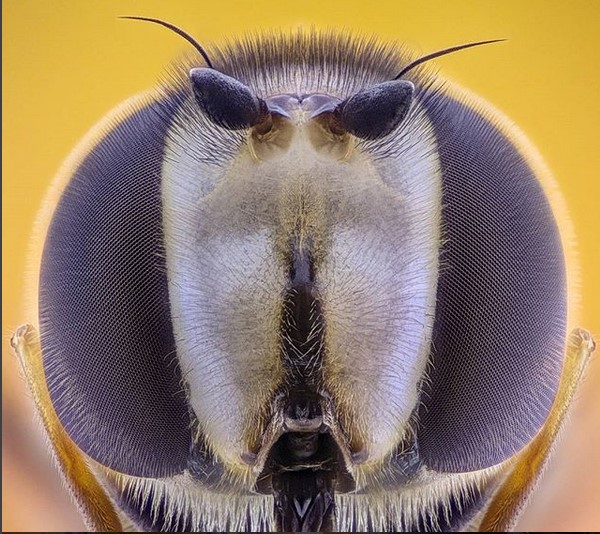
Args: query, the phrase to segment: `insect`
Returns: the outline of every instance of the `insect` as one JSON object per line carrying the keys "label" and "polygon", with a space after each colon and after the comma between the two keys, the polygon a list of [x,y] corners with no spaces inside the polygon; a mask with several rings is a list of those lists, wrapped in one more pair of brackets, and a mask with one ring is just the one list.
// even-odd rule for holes
{"label": "insect", "polygon": [[184,31],[162,21],[141,18],[170,28],[191,43],[199,54],[174,66],[169,81],[126,102],[81,143],[58,176],[41,251],[36,327],[23,326],[12,337],[58,464],[91,530],[232,531],[387,531],[506,530],[513,526],[544,465],[594,345],[590,335],[572,322],[573,271],[568,251],[569,225],[547,169],[523,135],[487,103],[436,75],[425,63],[447,53],[487,42],[457,46],[416,59],[394,47],[340,33],[299,32],[241,40],[210,54]]}

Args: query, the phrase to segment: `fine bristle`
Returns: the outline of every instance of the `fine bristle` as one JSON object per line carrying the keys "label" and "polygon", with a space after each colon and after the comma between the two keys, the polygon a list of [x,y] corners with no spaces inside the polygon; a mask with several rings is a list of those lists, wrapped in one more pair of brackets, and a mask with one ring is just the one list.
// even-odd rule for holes
{"label": "fine bristle", "polygon": [[[414,55],[398,45],[382,42],[374,37],[357,36],[348,32],[323,31],[298,29],[287,32],[273,32],[247,36],[227,42],[222,46],[211,49],[211,55],[215,69],[235,78],[251,87],[261,97],[286,92],[321,92],[342,98],[382,81],[391,80],[402,67],[410,63]],[[197,56],[188,54],[183,60],[175,64],[174,73],[181,83],[187,85],[187,76],[190,68],[197,66]],[[423,77],[422,72],[416,72],[413,79],[418,80]]]}
{"label": "fine bristle", "polygon": [[[357,531],[428,531],[445,530],[463,517],[467,522],[486,501],[482,497],[498,469],[493,468],[476,473],[447,475],[433,484],[429,482],[409,488],[369,495],[345,494],[336,495],[335,512],[333,530],[342,532]],[[145,527],[165,531],[181,531],[182,526],[193,531],[228,531],[232,532],[255,531],[276,531],[272,497],[264,495],[246,496],[234,494],[210,493],[195,485],[186,475],[170,479],[154,480],[119,476],[118,491],[127,498],[129,505],[140,509],[139,515],[134,520]]]}

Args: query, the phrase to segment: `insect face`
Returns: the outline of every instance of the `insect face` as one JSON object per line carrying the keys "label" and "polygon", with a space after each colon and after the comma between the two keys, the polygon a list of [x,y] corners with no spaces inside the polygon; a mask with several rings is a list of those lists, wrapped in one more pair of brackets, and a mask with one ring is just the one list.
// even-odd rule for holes
{"label": "insect face", "polygon": [[[528,146],[495,111],[417,66],[441,53],[414,60],[392,47],[374,45],[340,34],[296,33],[240,42],[209,56],[190,36],[162,21],[192,43],[207,65],[178,63],[169,82],[104,121],[102,138],[81,148],[47,230],[40,269],[39,321],[41,360],[24,330],[15,339],[45,421],[62,466],[75,456],[81,468],[65,472],[93,527],[108,530],[127,524],[143,530],[453,530],[509,526],[515,513],[500,521],[498,510],[516,510],[532,487],[512,466],[546,459],[539,440],[552,443],[582,364],[565,366],[570,278],[551,198],[546,194],[544,173],[527,157]],[[593,343],[578,330],[566,361],[583,362]],[[504,496],[505,484],[513,484],[515,502]]]}

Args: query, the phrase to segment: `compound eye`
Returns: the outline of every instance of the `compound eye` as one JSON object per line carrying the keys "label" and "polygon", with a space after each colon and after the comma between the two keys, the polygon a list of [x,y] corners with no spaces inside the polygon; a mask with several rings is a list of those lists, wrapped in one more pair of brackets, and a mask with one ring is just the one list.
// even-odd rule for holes
{"label": "compound eye", "polygon": [[128,475],[148,477],[170,476],[181,472],[187,464],[191,443],[190,416],[175,348],[163,251],[161,191],[161,165],[167,126],[159,104],[154,103],[136,111],[119,123],[108,125],[103,139],[86,154],[75,169],[54,213],[45,241],[40,277],[39,314],[44,371],[53,406],[67,434],[87,455],[108,468]]}
{"label": "compound eye", "polygon": [[432,363],[424,389],[419,415],[418,439],[421,456],[429,467],[442,472],[463,472],[483,469],[503,462],[526,446],[544,424],[557,391],[565,349],[567,308],[567,279],[560,233],[549,202],[533,168],[521,154],[510,134],[494,126],[493,117],[448,96],[440,95],[423,103],[434,128],[442,172],[442,223],[443,233],[432,344]]}

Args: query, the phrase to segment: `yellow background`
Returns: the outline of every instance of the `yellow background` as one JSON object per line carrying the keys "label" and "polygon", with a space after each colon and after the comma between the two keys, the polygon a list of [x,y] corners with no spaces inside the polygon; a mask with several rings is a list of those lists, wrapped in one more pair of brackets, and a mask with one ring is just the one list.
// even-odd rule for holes
{"label": "yellow background", "polygon": [[[293,0],[238,2],[230,0],[158,1],[8,0],[3,2],[3,180],[2,184],[3,260],[3,391],[3,530],[76,530],[82,528],[48,460],[8,346],[10,332],[27,319],[21,309],[25,260],[33,220],[51,178],[78,139],[105,113],[127,97],[152,85],[172,57],[189,48],[183,40],[163,29],[138,22],[116,20],[118,15],[157,16],[185,28],[206,45],[246,31],[304,25],[353,29],[406,43],[423,53],[463,42],[503,37],[510,41],[452,55],[435,61],[441,73],[460,82],[491,101],[515,120],[538,146],[558,179],[574,222],[582,271],[581,324],[600,336],[600,148],[599,144],[600,116],[600,1],[516,1],[464,2]],[[551,469],[518,528],[522,530],[600,530],[600,369],[597,356]]]}

